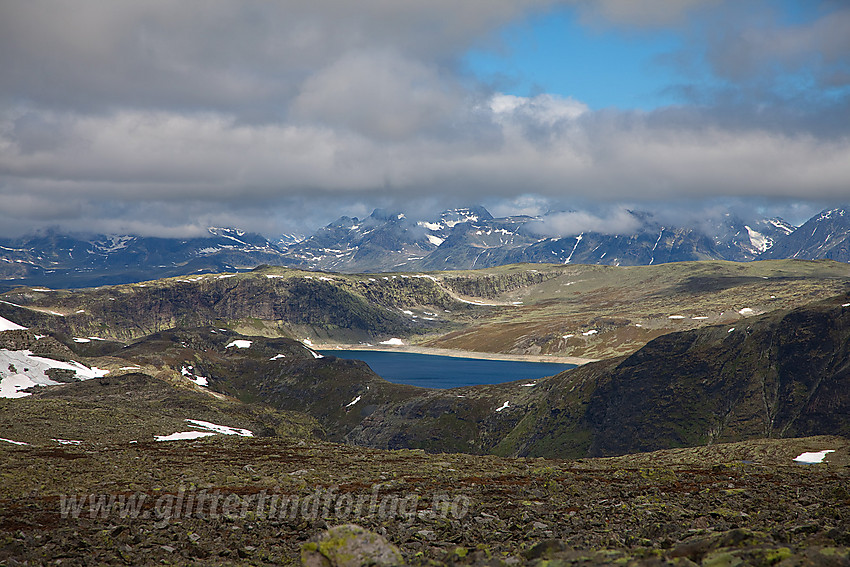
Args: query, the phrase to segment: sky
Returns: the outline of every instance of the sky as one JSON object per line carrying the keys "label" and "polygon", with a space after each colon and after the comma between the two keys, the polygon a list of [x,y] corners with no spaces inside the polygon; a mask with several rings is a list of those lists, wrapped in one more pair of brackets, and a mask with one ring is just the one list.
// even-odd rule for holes
{"label": "sky", "polygon": [[272,236],[286,232],[307,233],[341,215],[367,216],[374,207],[432,211],[480,203],[500,214],[579,210],[603,221],[620,218],[625,207],[672,215],[703,215],[731,208],[802,222],[820,209],[850,201],[850,2],[843,0],[362,0],[355,3],[326,0],[127,0],[123,2],[10,0],[0,5],[0,235],[17,235],[53,227],[69,231],[178,236],[200,235],[209,226],[234,226]]}

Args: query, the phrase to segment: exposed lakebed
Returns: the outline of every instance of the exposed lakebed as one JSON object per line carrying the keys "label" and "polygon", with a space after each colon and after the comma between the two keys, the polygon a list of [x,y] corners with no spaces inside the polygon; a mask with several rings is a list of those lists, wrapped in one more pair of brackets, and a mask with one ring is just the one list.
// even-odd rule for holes
{"label": "exposed lakebed", "polygon": [[391,382],[430,388],[446,389],[464,386],[501,383],[522,380],[532,381],[543,377],[550,376],[575,367],[571,364],[518,361],[509,361],[451,357],[447,356],[413,353],[360,350],[321,350],[323,355],[364,361],[380,376]]}

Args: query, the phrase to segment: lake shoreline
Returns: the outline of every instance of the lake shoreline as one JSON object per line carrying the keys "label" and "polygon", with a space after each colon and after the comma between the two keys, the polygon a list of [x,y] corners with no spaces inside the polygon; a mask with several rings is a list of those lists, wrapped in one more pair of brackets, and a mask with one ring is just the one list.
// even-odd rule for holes
{"label": "lake shoreline", "polygon": [[581,365],[598,361],[597,359],[548,355],[531,355],[496,353],[491,353],[472,351],[426,347],[411,345],[373,345],[351,344],[314,344],[309,347],[317,351],[327,350],[356,351],[393,352],[442,356],[456,358],[462,358],[486,360],[525,362],[534,362]]}

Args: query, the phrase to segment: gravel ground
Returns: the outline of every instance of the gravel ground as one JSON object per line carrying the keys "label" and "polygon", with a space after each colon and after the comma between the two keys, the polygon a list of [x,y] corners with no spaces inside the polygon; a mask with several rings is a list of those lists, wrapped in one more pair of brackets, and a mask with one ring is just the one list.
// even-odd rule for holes
{"label": "gravel ground", "polygon": [[[303,549],[311,549],[330,526],[354,523],[386,538],[409,564],[532,565],[850,565],[850,440],[834,437],[757,441],[611,458],[568,461],[484,457],[456,454],[428,455],[419,451],[379,451],[321,442],[218,436],[188,441],[23,446],[0,442],[0,565],[39,564],[64,565],[234,564],[257,565],[299,564]],[[833,449],[823,464],[797,465],[791,460],[800,452]]]}

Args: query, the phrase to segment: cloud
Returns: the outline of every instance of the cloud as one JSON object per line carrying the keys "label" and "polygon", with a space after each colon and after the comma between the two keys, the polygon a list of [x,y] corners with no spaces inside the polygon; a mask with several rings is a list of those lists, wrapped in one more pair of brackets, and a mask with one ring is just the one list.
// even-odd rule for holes
{"label": "cloud", "polygon": [[550,214],[528,226],[529,229],[538,234],[545,236],[559,237],[574,236],[586,232],[595,232],[603,234],[631,234],[641,227],[642,221],[625,208],[615,208],[601,216],[585,211],[570,211]]}
{"label": "cloud", "polygon": [[597,21],[601,19],[605,22],[623,25],[647,27],[664,26],[678,23],[685,19],[688,13],[699,8],[718,4],[723,0],[591,0],[580,4],[586,16]]}
{"label": "cloud", "polygon": [[[848,79],[847,10],[839,6],[805,24],[755,26],[765,4],[707,1],[611,0],[566,3],[587,15],[621,26],[693,26],[693,41],[672,59],[713,70],[709,86],[696,81],[679,86],[685,104],[648,112],[591,109],[584,101],[550,93],[526,98],[492,91],[462,72],[461,56],[511,20],[558,5],[554,0],[434,0],[342,2],[153,0],[106,3],[90,0],[61,3],[33,0],[3,4],[0,14],[0,224],[24,228],[53,225],[194,235],[208,223],[270,232],[328,222],[340,213],[428,196],[434,210],[442,203],[509,202],[503,208],[537,215],[549,201],[641,202],[714,196],[845,199],[850,171],[850,96],[840,95]],[[812,76],[818,87],[791,95],[778,93],[777,67]],[[563,217],[564,227],[596,222],[615,227],[628,219],[620,214],[590,218]],[[834,89],[815,104],[806,104],[805,96],[819,97],[822,85]],[[706,19],[706,25],[694,25],[695,14]]]}
{"label": "cloud", "polygon": [[708,46],[707,59],[717,76],[737,82],[751,82],[755,80],[772,80],[779,76],[778,71],[806,74],[821,83],[828,77],[834,80],[845,72],[850,62],[850,7],[825,12],[812,21],[794,25],[784,25],[775,21],[762,22],[756,26],[750,20],[755,17],[761,19],[766,16],[760,13],[752,14],[732,20],[733,24],[721,29],[714,27],[708,28]]}
{"label": "cloud", "polygon": [[465,94],[459,85],[441,75],[436,65],[425,65],[420,61],[407,58],[390,50],[347,53],[338,60],[306,79],[290,108],[291,116],[300,121],[350,129],[378,139],[399,139],[426,132],[439,125],[457,109]]}
{"label": "cloud", "polygon": [[59,4],[45,0],[4,3],[0,20],[0,69],[5,97],[53,107],[93,111],[123,107],[218,110],[247,115],[274,116],[298,93],[300,84],[318,69],[328,68],[347,54],[392,48],[419,61],[447,62],[482,35],[521,15],[526,10],[552,3],[544,0],[471,0],[461,3],[444,0],[393,2],[366,0],[357,3],[328,0],[266,2],[262,0],[223,1],[183,0],[135,0],[105,4],[96,0],[83,0]]}
{"label": "cloud", "polygon": [[497,94],[489,100],[489,108],[497,121],[502,122],[509,120],[515,120],[550,127],[561,121],[575,119],[588,112],[589,108],[586,104],[571,98],[565,98],[548,94],[544,94],[533,97],[522,97],[513,95]]}
{"label": "cloud", "polygon": [[511,198],[498,200],[491,204],[489,202],[485,207],[496,217],[517,216],[521,215],[530,216],[539,216],[549,212],[552,207],[551,200],[534,194],[526,194]]}
{"label": "cloud", "polygon": [[[423,194],[452,200],[463,194],[470,201],[528,193],[559,198],[585,198],[612,202],[726,195],[826,199],[845,197],[850,173],[850,139],[824,139],[808,134],[789,134],[756,128],[723,129],[693,118],[693,122],[667,121],[662,114],[589,112],[549,124],[515,114],[492,113],[482,126],[466,124],[490,132],[480,137],[470,132],[456,138],[422,135],[393,140],[345,128],[285,123],[246,124],[229,115],[125,111],[106,115],[51,115],[40,128],[56,127],[64,141],[54,146],[16,139],[15,118],[0,119],[0,195],[8,215],[33,215],[32,207],[17,206],[9,197],[24,192],[34,199],[89,203],[104,201],[139,203],[150,201],[169,202],[178,208],[183,201],[202,201],[222,208],[279,201],[294,196],[331,199],[337,195],[361,198],[388,195],[409,199]],[[481,119],[481,104],[467,110]]]}

